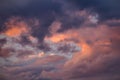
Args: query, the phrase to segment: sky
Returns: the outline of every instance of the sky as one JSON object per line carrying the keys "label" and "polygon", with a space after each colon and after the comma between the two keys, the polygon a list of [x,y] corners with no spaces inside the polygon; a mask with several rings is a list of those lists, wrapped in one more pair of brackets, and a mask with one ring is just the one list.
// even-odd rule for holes
{"label": "sky", "polygon": [[120,0],[0,0],[0,80],[120,80],[120,40],[120,9],[119,11],[120,5],[119,6]]}

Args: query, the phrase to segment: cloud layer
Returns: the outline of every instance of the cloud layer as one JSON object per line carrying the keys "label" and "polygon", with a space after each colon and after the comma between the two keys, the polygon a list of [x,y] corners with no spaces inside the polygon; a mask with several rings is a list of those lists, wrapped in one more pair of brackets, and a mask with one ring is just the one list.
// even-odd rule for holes
{"label": "cloud layer", "polygon": [[24,0],[18,1],[20,0],[12,0],[10,1],[6,0],[2,0],[0,3],[0,61],[0,79],[3,80],[119,80],[120,70],[119,68],[120,66],[119,60],[120,54],[119,55],[120,49],[120,20],[119,9],[120,7],[117,0],[103,1],[104,0],[99,1],[95,0],[88,1],[80,0],[69,0],[71,1],[65,0],[60,1],[54,0]]}

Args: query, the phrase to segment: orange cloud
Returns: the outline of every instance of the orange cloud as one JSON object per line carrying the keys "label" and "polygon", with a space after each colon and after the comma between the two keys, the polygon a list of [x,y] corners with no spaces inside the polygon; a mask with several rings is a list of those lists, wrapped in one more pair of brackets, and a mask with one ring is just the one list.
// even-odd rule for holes
{"label": "orange cloud", "polygon": [[14,27],[10,29],[8,29],[5,33],[6,35],[11,37],[15,37],[19,36],[23,33],[27,32],[27,29],[23,27],[19,28],[20,27]]}
{"label": "orange cloud", "polygon": [[[92,54],[92,46],[90,45],[86,42],[88,39],[88,37],[86,39],[86,35],[87,37],[89,33],[90,32],[85,32],[80,30],[82,29],[75,30],[77,29],[71,29],[73,30],[69,30],[66,32],[62,33],[58,34],[60,33],[53,34],[53,36],[44,38],[47,40],[49,40],[55,43],[62,41],[66,42],[66,43],[70,41],[66,41],[70,39],[71,40],[73,39],[74,41],[74,39],[78,41],[76,42],[72,41],[73,42],[80,47],[81,51],[80,49],[80,52],[78,52],[73,55],[73,59],[70,59],[70,60],[66,62],[65,66],[70,64],[74,64],[73,65],[78,63],[79,61],[83,59],[91,56]],[[82,30],[84,30],[83,28]]]}
{"label": "orange cloud", "polygon": [[47,37],[44,39],[49,40],[56,43],[60,41],[63,41],[67,43],[68,41],[66,40],[73,40],[73,43],[75,39],[76,40],[78,41],[74,43],[76,44],[81,48],[80,52],[78,52],[73,55],[73,59],[72,59],[64,64],[66,65],[71,64],[69,65],[74,64],[72,65],[76,64],[81,61],[85,59],[89,59],[97,52],[95,51],[99,51],[103,53],[103,52],[107,52],[110,51],[110,47],[107,47],[111,45],[110,37],[109,32],[111,28],[110,28],[106,25],[101,25],[103,24],[99,25],[97,26],[99,27],[82,27],[78,29],[72,29],[62,33],[54,33],[51,37]]}
{"label": "orange cloud", "polygon": [[54,36],[50,37],[46,37],[45,40],[49,40],[56,43],[57,42],[61,41],[67,38],[66,35],[62,34],[55,34]]}
{"label": "orange cloud", "polygon": [[3,33],[6,34],[8,36],[12,37],[16,37],[22,35],[20,34],[27,33],[29,30],[27,24],[25,22],[18,18],[12,18],[6,23],[5,24],[7,27],[8,29]]}

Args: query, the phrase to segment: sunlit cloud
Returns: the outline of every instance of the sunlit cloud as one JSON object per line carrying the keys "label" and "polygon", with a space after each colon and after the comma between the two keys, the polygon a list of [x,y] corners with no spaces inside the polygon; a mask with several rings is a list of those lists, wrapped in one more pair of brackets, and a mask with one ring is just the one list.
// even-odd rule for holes
{"label": "sunlit cloud", "polygon": [[16,37],[21,36],[21,35],[29,32],[29,30],[28,26],[24,21],[20,21],[20,19],[18,18],[11,18],[7,23],[6,21],[5,26],[7,26],[7,30],[3,33],[10,37]]}

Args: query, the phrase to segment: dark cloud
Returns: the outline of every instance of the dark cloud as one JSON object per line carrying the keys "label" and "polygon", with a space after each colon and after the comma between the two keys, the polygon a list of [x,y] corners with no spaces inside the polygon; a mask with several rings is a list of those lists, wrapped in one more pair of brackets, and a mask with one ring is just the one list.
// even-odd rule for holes
{"label": "dark cloud", "polygon": [[[118,0],[99,0],[101,1],[95,0],[69,0],[71,1],[71,5],[72,4],[78,5],[76,6],[79,7],[81,9],[91,9],[94,13],[94,11],[98,13],[100,15],[100,19],[102,20],[115,19],[120,19],[120,10],[119,12],[120,4],[119,6],[120,1]],[[67,0],[68,2],[70,1],[68,0]]]}
{"label": "dark cloud", "polygon": [[0,46],[3,46],[6,42],[7,40],[5,38],[1,38],[3,39],[0,39],[0,43],[1,41]]}
{"label": "dark cloud", "polygon": [[[1,0],[0,5],[0,20],[1,24],[0,29],[1,32],[5,30],[7,28],[2,24],[4,24],[6,20],[12,16],[19,16],[25,18],[38,18],[40,23],[39,27],[35,28],[33,28],[33,33],[32,31],[33,36],[37,37],[41,40],[39,41],[43,41],[44,37],[47,35],[49,35],[49,26],[54,22],[52,21],[58,20],[62,23],[61,28],[59,31],[59,32],[64,31],[71,28],[77,28],[84,23],[84,18],[79,16],[75,16],[75,12],[80,10],[82,9],[92,13],[96,13],[99,14],[99,19],[103,20],[114,19],[119,19],[120,13],[119,8],[120,8],[119,4],[119,0],[105,0],[107,1],[101,0],[102,1],[92,0],[88,1],[82,0],[72,0],[68,1],[68,0],[63,1],[49,0],[43,1],[45,0],[35,0],[37,1],[31,0],[21,0],[23,1],[15,0],[10,0],[12,1],[5,0]],[[119,25],[117,24],[110,24],[111,26],[115,25]]]}
{"label": "dark cloud", "polygon": [[40,17],[43,19],[45,19],[41,17],[45,17],[45,15],[47,19],[49,15],[50,17],[51,15],[51,14],[60,10],[60,4],[56,3],[51,0],[43,1],[45,0],[39,0],[33,1],[35,0],[28,0],[30,1],[26,0],[25,1],[23,0],[22,1],[16,0],[10,0],[12,1],[4,0],[5,1],[1,0],[0,4],[1,4],[0,8],[1,14],[0,12],[1,17],[4,16],[17,16],[32,17]]}
{"label": "dark cloud", "polygon": [[74,14],[71,18],[72,12],[69,14],[63,15],[62,19],[60,18],[61,23],[62,23],[60,31],[59,29],[58,32],[62,32],[69,29],[74,28],[79,28],[80,26],[81,24],[82,26],[82,22],[83,23],[85,19],[82,17],[78,16],[74,16]]}
{"label": "dark cloud", "polygon": [[1,24],[0,31],[2,31],[7,27],[3,26],[3,24],[6,20],[7,19],[11,17],[12,16],[19,16],[25,18],[38,18],[40,19],[41,27],[40,27],[36,29],[35,30],[33,33],[34,36],[39,36],[41,40],[42,39],[44,39],[42,38],[46,35],[44,34],[47,34],[49,25],[52,23],[55,18],[56,13],[57,14],[60,14],[61,12],[61,4],[58,3],[51,0],[45,0],[47,1],[42,0],[38,0],[34,1],[35,0],[28,0],[30,1],[26,0],[25,1],[23,0],[22,1],[16,0],[12,0],[10,1],[6,0],[2,1],[4,0],[0,1],[0,13],[1,11],[0,16]]}
{"label": "dark cloud", "polygon": [[[23,1],[15,0],[10,1],[6,0],[5,1],[1,1],[0,4],[1,5],[0,8],[0,18],[1,22],[0,31],[1,32],[5,31],[7,28],[7,26],[3,24],[9,21],[9,18],[14,17],[12,16],[16,17],[20,17],[22,18],[17,20],[19,21],[20,20],[26,21],[24,22],[28,22],[26,23],[29,24],[29,27],[32,27],[32,35],[39,38],[40,41],[44,41],[43,40],[45,36],[50,34],[49,29],[50,25],[55,21],[57,20],[61,22],[62,23],[61,25],[61,29],[58,31],[61,32],[71,28],[76,28],[80,27],[80,26],[84,21],[85,20],[83,16],[79,16],[74,14],[79,9],[74,8],[74,6],[70,4],[65,1],[48,0],[44,1],[45,0],[39,0],[33,1],[35,0],[29,0],[29,1],[27,0]],[[38,19],[40,24],[36,27],[32,24],[30,23],[29,19],[34,19],[34,18]]]}
{"label": "dark cloud", "polygon": [[118,20],[109,20],[104,23],[111,27],[119,27],[120,25],[120,21]]}

